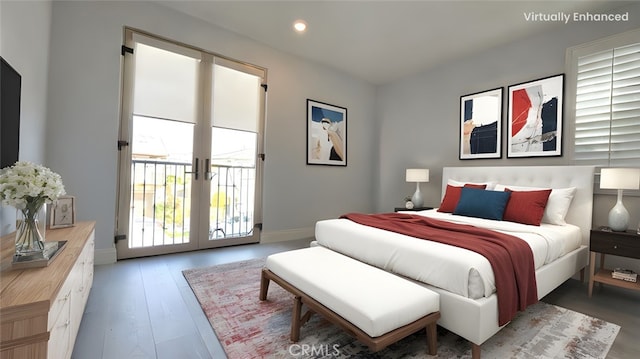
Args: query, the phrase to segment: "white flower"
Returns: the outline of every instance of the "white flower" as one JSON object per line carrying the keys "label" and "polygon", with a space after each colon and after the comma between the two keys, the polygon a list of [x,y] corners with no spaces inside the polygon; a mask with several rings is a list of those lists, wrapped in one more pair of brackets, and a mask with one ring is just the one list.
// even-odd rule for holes
{"label": "white flower", "polygon": [[0,203],[11,206],[21,210],[29,209],[27,210],[37,209],[45,203],[51,203],[56,200],[59,196],[66,194],[60,175],[43,166],[24,161],[15,162],[13,166],[0,170]]}

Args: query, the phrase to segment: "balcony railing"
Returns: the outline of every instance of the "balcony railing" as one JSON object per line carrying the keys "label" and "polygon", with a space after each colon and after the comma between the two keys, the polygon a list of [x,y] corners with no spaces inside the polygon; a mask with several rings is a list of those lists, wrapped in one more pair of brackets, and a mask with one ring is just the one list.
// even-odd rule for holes
{"label": "balcony railing", "polygon": [[243,236],[250,235],[253,230],[254,199],[255,195],[255,169],[246,167],[222,166],[212,166],[210,175],[211,187],[211,203],[210,212],[209,239]]}
{"label": "balcony railing", "polygon": [[[132,164],[132,177],[131,210],[129,242],[130,247],[146,247],[189,243],[191,239],[191,230],[190,226],[192,202],[191,198],[192,176],[188,173],[192,171],[192,163],[180,163],[157,160],[147,160],[133,159]],[[211,197],[209,201],[209,228],[208,239],[212,240],[249,235],[253,229],[253,220],[255,177],[255,168],[224,166],[212,166],[208,175],[211,187]]]}

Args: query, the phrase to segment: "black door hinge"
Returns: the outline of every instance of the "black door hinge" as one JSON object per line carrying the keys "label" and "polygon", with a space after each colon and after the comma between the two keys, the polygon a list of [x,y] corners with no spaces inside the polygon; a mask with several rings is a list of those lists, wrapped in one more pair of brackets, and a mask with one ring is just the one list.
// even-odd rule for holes
{"label": "black door hinge", "polygon": [[127,53],[133,54],[134,53],[134,49],[126,46],[124,45],[122,45],[121,48],[121,55],[123,56]]}
{"label": "black door hinge", "polygon": [[266,154],[262,153],[261,153],[257,155],[259,156],[258,157],[263,161],[265,160]]}
{"label": "black door hinge", "polygon": [[115,244],[116,243],[121,240],[126,240],[127,238],[127,236],[125,235],[115,235],[114,240]]}
{"label": "black door hinge", "polygon": [[268,86],[267,84],[261,84],[261,86],[265,91],[266,92],[267,92]]}
{"label": "black door hinge", "polygon": [[254,228],[256,228],[261,231],[263,226],[263,224],[261,223],[255,223],[254,226]]}
{"label": "black door hinge", "polygon": [[123,147],[129,146],[129,141],[119,140],[118,139],[117,144],[118,151],[121,151]]}

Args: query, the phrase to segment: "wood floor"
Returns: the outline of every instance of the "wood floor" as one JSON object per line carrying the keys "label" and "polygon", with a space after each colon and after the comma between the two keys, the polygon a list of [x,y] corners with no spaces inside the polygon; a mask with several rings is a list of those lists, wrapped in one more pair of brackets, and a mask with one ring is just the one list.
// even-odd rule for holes
{"label": "wood floor", "polygon": [[[268,244],[246,245],[210,250],[120,261],[115,264],[96,266],[94,282],[72,355],[74,359],[185,358],[222,358],[226,357],[213,331],[182,274],[182,270],[262,257],[285,250],[307,247],[310,239]],[[640,342],[637,338],[640,331],[640,293],[606,286],[595,288],[593,298],[588,298],[586,284],[575,280],[569,280],[542,300],[615,323],[622,327],[607,358],[640,358]]]}

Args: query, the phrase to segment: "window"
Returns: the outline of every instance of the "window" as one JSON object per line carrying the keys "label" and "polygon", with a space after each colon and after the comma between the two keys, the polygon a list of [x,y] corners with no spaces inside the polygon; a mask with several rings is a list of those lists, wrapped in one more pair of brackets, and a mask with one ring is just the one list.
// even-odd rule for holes
{"label": "window", "polygon": [[576,106],[568,110],[570,115],[575,114],[574,145],[574,163],[602,166],[636,166],[640,160],[640,41],[640,30],[635,30],[591,43],[571,48],[567,50],[568,80],[568,103]]}

